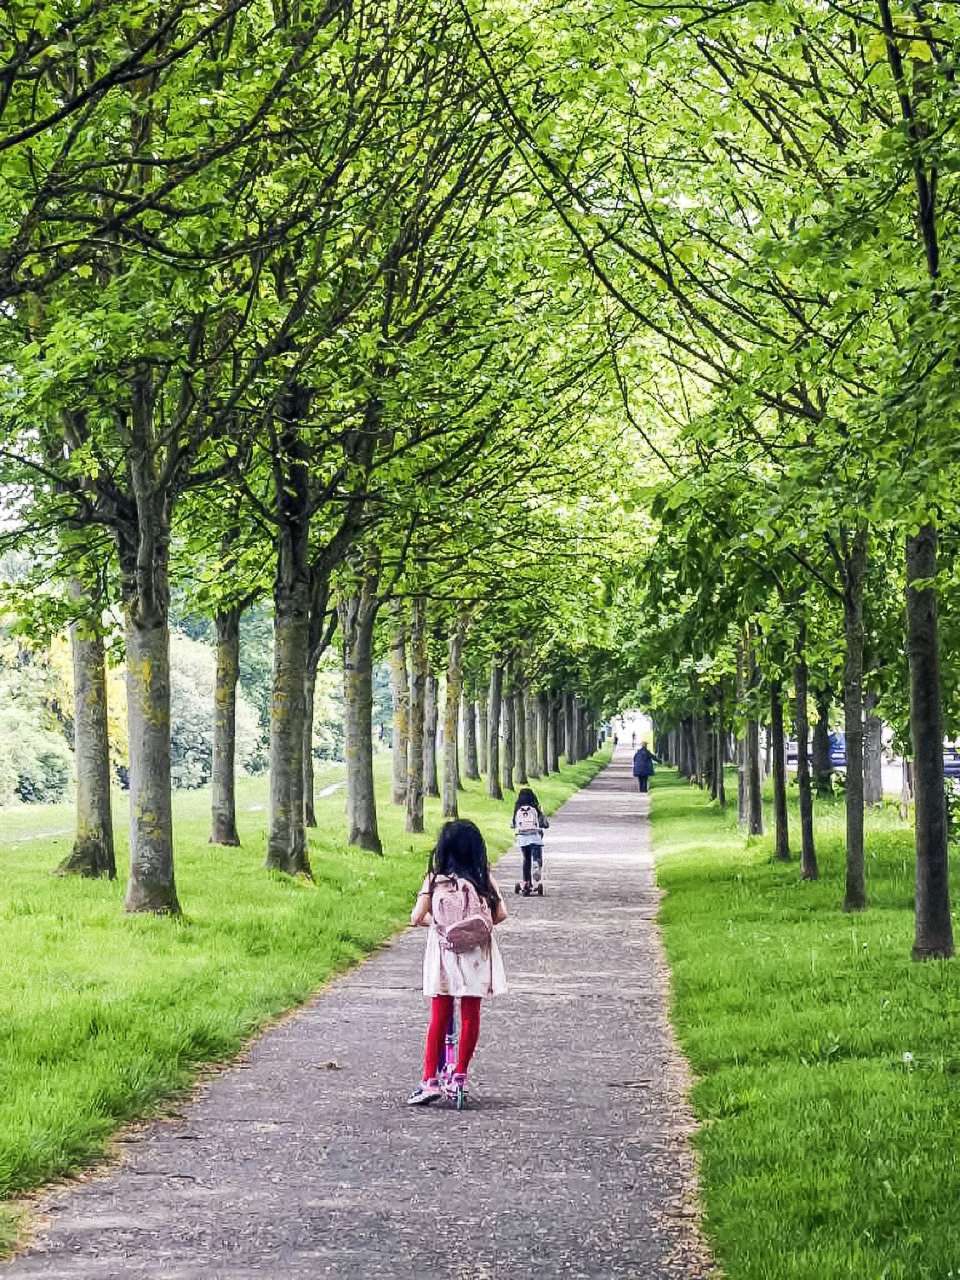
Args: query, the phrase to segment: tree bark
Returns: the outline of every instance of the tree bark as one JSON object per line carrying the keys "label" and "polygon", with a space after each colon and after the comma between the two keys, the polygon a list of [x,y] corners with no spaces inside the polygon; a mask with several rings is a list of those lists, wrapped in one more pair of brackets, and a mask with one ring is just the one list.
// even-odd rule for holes
{"label": "tree bark", "polygon": [[789,845],[788,812],[787,802],[784,718],[782,685],[779,680],[772,680],[770,685],[771,707],[770,731],[771,767],[773,781],[775,826],[774,858],[781,861],[789,861],[791,857]]}
{"label": "tree bark", "polygon": [[504,798],[500,780],[500,725],[502,709],[504,669],[501,660],[494,658],[491,667],[491,676],[489,686],[486,741],[487,783],[487,790],[490,797],[498,800]]}
{"label": "tree bark", "polygon": [[568,692],[564,698],[564,717],[565,727],[566,761],[568,765],[576,763],[578,759],[577,749],[576,699],[574,694]]}
{"label": "tree bark", "polygon": [[515,705],[516,697],[515,690],[512,683],[504,696],[502,716],[503,724],[502,752],[501,759],[502,787],[503,791],[512,791],[514,787],[514,777],[515,728],[516,718]]}
{"label": "tree bark", "polygon": [[216,637],[216,669],[213,724],[211,834],[209,843],[237,847],[240,843],[236,821],[236,696],[239,673],[240,642],[239,637],[241,609],[233,608],[217,614],[215,619]]}
{"label": "tree bark", "polygon": [[427,672],[426,633],[426,606],[423,597],[416,597],[412,605],[410,639],[410,716],[407,761],[406,808],[405,830],[409,833],[422,833],[424,829],[423,789],[424,779],[424,709]]}
{"label": "tree bark", "polygon": [[724,769],[725,763],[725,737],[720,716],[718,718],[715,733],[716,789],[716,799],[720,808],[725,810],[727,802]]}
{"label": "tree bark", "polygon": [[796,640],[794,671],[795,703],[795,722],[798,758],[797,770],[801,832],[801,879],[814,881],[820,877],[816,855],[813,814],[813,799],[809,755],[808,684],[808,674],[805,653],[805,632],[801,631]]}
{"label": "tree bark", "polygon": [[410,693],[407,667],[406,630],[403,618],[402,605],[398,602],[395,606],[395,614],[390,647],[389,662],[393,712],[392,753],[392,782],[391,799],[395,805],[405,804],[407,781],[407,761],[410,720]]}
{"label": "tree bark", "polygon": [[868,691],[864,698],[864,800],[866,805],[873,807],[883,806],[882,754],[882,719],[873,712],[878,700],[875,693]]}
{"label": "tree bark", "polygon": [[477,725],[477,706],[473,698],[464,692],[462,699],[463,738],[464,758],[464,768],[465,776],[471,780],[479,780],[480,776],[478,748]]}
{"label": "tree bark", "polygon": [[[76,828],[73,849],[57,868],[58,875],[77,874],[87,877],[116,878],[116,869],[111,805],[109,739],[105,652],[99,620],[73,622],[70,628],[74,688],[74,752],[76,775]],[[88,594],[80,583],[73,583],[70,592],[76,600]]]}
{"label": "tree bark", "polygon": [[169,613],[169,549],[171,533],[172,498],[157,476],[153,413],[154,397],[150,371],[140,369],[134,377],[131,416],[131,443],[127,459],[136,515],[116,527],[121,570],[127,656],[126,673],[129,753],[130,871],[125,898],[126,911],[179,915],[180,909],[175,886],[172,816],[170,733]]}
{"label": "tree bark", "polygon": [[518,785],[525,785],[529,782],[528,759],[528,740],[527,733],[528,717],[527,696],[523,684],[518,682],[515,693],[514,701],[515,717],[515,777]]}
{"label": "tree bark", "polygon": [[738,822],[740,826],[746,827],[749,820],[749,790],[747,776],[747,754],[746,727],[737,741],[737,768],[738,790]]}
{"label": "tree bark", "polygon": [[314,566],[311,570],[311,595],[306,664],[304,674],[304,708],[302,742],[303,805],[305,827],[314,829],[317,825],[315,805],[314,732],[316,683],[319,663],[336,627],[337,614],[334,610],[329,620],[327,616],[330,593],[328,573],[318,577],[318,572]]}
{"label": "tree bark", "polygon": [[550,770],[549,741],[549,701],[547,693],[539,692],[536,696],[535,702],[538,767],[540,775],[545,776],[549,774]]}
{"label": "tree bark", "polygon": [[342,637],[347,820],[349,844],[379,854],[383,852],[379,835],[374,784],[372,719],[373,699],[373,636],[379,601],[377,596],[378,574],[375,568],[368,567],[359,586],[339,601],[340,628]]}
{"label": "tree bark", "polygon": [[127,659],[127,698],[128,714],[131,866],[124,907],[129,912],[150,912],[160,914],[179,914],[180,908],[176,893],[173,857],[171,786],[169,639],[166,612],[142,619],[128,601],[125,623]]}
{"label": "tree bark", "polygon": [[309,561],[310,506],[307,449],[298,425],[310,402],[306,388],[294,384],[284,394],[280,405],[274,483],[274,499],[277,527],[277,555],[274,585],[274,656],[270,738],[270,809],[266,866],[289,875],[311,875],[307,849],[304,806],[304,750],[305,684],[310,646],[311,580]]}
{"label": "tree bark", "polygon": [[913,800],[913,770],[911,761],[903,759],[901,769],[901,786],[899,810],[899,814],[902,820],[906,820],[909,813],[909,806]]}
{"label": "tree bark", "polygon": [[477,712],[477,750],[478,768],[481,775],[486,775],[488,771],[488,707],[490,695],[489,683],[483,683],[478,687],[476,704]]}
{"label": "tree bark", "polygon": [[437,757],[437,739],[439,708],[439,683],[435,674],[428,670],[425,689],[424,718],[424,794],[431,797],[440,797],[440,792],[438,780]]}
{"label": "tree bark", "polygon": [[311,875],[306,843],[303,786],[303,745],[305,710],[305,681],[308,641],[308,602],[305,584],[291,582],[289,586],[281,585],[275,593],[273,686],[271,712],[270,757],[270,814],[266,867],[292,875]]}
{"label": "tree bark", "polygon": [[548,772],[559,773],[559,735],[557,701],[553,694],[547,694],[546,699],[547,743],[547,764]]}
{"label": "tree bark", "polygon": [[763,835],[762,787],[761,782],[761,754],[759,736],[760,725],[756,718],[752,718],[747,721],[746,730],[746,771],[747,821],[748,835]]}
{"label": "tree bark", "polygon": [[930,522],[906,539],[907,599],[907,643],[910,671],[910,722],[914,761],[916,884],[914,959],[952,957],[954,950],[949,895],[948,839],[943,762],[943,740],[944,734],[936,588],[938,532]]}
{"label": "tree bark", "polygon": [[845,812],[846,816],[846,875],[844,911],[864,910],[867,904],[865,877],[863,760],[863,651],[864,641],[863,596],[867,557],[867,531],[859,527],[850,539],[845,539],[843,585],[845,632],[844,687],[844,719],[846,746]]}
{"label": "tree bark", "polygon": [[812,752],[812,767],[814,784],[817,796],[830,799],[833,795],[833,768],[830,757],[829,724],[832,700],[829,691],[821,690],[816,695],[817,720],[813,729]]}
{"label": "tree bark", "polygon": [[463,681],[463,649],[464,625],[459,618],[453,625],[448,640],[448,654],[444,710],[442,813],[444,818],[453,819],[459,817],[457,793],[460,786],[458,751],[458,723]]}
{"label": "tree bark", "polygon": [[320,653],[313,655],[308,653],[306,670],[304,676],[304,714],[302,742],[303,800],[305,827],[316,828],[317,824],[315,804],[314,737],[316,680]]}
{"label": "tree bark", "polygon": [[525,692],[526,722],[527,771],[530,779],[539,779],[544,773],[543,759],[540,748],[538,716],[539,695],[535,694],[528,688]]}

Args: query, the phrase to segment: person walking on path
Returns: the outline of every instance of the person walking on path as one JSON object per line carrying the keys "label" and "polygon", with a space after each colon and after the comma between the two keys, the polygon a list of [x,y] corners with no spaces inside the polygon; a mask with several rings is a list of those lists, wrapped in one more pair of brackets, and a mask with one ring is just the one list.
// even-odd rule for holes
{"label": "person walking on path", "polygon": [[640,746],[634,755],[632,771],[638,782],[638,788],[641,793],[647,793],[649,789],[649,780],[655,772],[655,764],[660,762],[659,758],[649,750],[646,742],[641,742]]}
{"label": "person walking on path", "polygon": [[531,788],[522,788],[518,793],[511,825],[517,834],[517,843],[522,855],[522,881],[515,884],[515,892],[528,896],[535,891],[542,896],[543,831],[549,827],[549,822],[543,813],[536,795]]}
{"label": "person walking on path", "polygon": [[[505,993],[506,979],[501,955],[492,929],[508,917],[500,890],[490,873],[485,844],[477,826],[469,820],[455,820],[444,824],[430,860],[429,868],[411,915],[411,925],[429,927],[423,964],[423,993],[431,1002],[431,1014],[427,1032],[422,1079],[407,1100],[408,1105],[425,1105],[440,1097],[439,1071],[455,999],[461,999],[461,1026],[453,1085],[466,1089],[467,1071],[479,1038],[481,998]],[[463,947],[455,933],[467,944],[475,934],[482,939]]]}

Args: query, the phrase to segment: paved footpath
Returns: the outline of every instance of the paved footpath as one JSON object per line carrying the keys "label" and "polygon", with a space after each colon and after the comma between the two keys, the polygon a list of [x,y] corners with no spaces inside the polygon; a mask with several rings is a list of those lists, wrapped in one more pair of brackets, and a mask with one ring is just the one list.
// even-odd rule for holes
{"label": "paved footpath", "polygon": [[[418,1076],[426,1007],[418,994],[423,935],[409,930],[255,1044],[244,1063],[215,1077],[178,1116],[129,1135],[121,1161],[88,1180],[57,1190],[40,1207],[47,1221],[28,1252],[0,1271],[1,1280],[42,1277],[64,1280],[245,1280],[249,1277],[308,1280],[327,1276],[368,1280],[515,1280],[563,1278],[697,1280],[710,1274],[697,1238],[683,1070],[664,1015],[665,971],[656,925],[646,797],[637,795],[623,748],[615,762],[564,806],[547,834],[545,898],[507,898],[511,917],[500,933],[511,993],[485,1004],[471,1109],[461,1115],[442,1105],[408,1110],[401,1103]],[[519,861],[514,852],[500,863],[499,882],[511,888]]]}

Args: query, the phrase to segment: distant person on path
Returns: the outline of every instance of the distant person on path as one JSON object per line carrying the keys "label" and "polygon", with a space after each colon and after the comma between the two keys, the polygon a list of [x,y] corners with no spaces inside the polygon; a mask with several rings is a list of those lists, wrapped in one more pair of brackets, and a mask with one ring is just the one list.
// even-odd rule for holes
{"label": "distant person on path", "polygon": [[631,749],[636,748],[636,732],[633,732],[631,736]]}
{"label": "distant person on path", "polygon": [[638,788],[641,793],[647,793],[649,789],[649,780],[655,771],[655,764],[661,761],[648,748],[646,742],[642,742],[640,748],[634,753],[632,771],[638,782]]}
{"label": "distant person on path", "polygon": [[506,919],[507,913],[499,888],[489,871],[485,842],[477,826],[469,820],[455,820],[443,825],[411,917],[411,925],[429,927],[423,965],[423,993],[432,1003],[426,1040],[422,1081],[408,1098],[408,1105],[428,1104],[442,1095],[438,1077],[456,997],[461,1001],[461,1023],[454,1086],[466,1087],[467,1071],[479,1037],[481,998],[506,992],[505,970],[492,927]]}
{"label": "distant person on path", "polygon": [[549,827],[549,822],[541,810],[538,799],[532,789],[522,788],[518,793],[511,825],[517,834],[517,842],[523,857],[522,881],[515,884],[515,892],[528,896],[535,891],[542,896],[543,831]]}

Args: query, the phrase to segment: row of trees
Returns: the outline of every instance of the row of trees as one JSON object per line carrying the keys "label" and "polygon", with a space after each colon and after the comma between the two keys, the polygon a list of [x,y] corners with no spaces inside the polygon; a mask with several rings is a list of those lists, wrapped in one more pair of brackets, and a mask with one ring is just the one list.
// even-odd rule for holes
{"label": "row of trees", "polygon": [[[624,411],[645,435],[658,464],[642,501],[652,517],[641,570],[618,581],[621,655],[640,680],[663,730],[684,728],[684,754],[704,773],[734,726],[740,735],[749,825],[759,825],[757,721],[770,723],[777,762],[788,696],[798,737],[804,875],[816,875],[807,737],[812,702],[822,733],[838,700],[846,736],[846,910],[868,906],[864,841],[864,737],[888,721],[912,762],[916,831],[916,957],[952,955],[942,742],[958,723],[955,543],[957,535],[957,111],[956,78],[960,33],[956,6],[917,0],[850,5],[779,0],[763,5],[625,3],[610,12],[588,2],[564,9],[563,23],[537,14],[545,84],[567,83],[592,31],[592,74],[579,77],[577,106],[546,132],[534,124],[534,103],[507,67],[498,75],[498,101],[511,106],[510,125],[567,221],[619,323],[635,335],[619,362]],[[777,855],[788,856],[783,775],[777,768]]]}
{"label": "row of trees", "polygon": [[[64,870],[113,875],[106,672],[118,612],[125,658],[130,804],[129,911],[178,912],[171,807],[169,623],[172,591],[214,622],[217,647],[212,839],[236,844],[236,709],[241,619],[257,600],[272,598],[273,629],[268,866],[289,874],[309,873],[306,831],[313,818],[312,728],[317,665],[333,642],[343,651],[349,839],[378,849],[370,729],[372,660],[389,647],[395,658],[402,789],[410,830],[422,829],[423,743],[437,717],[437,671],[445,666],[447,752],[467,671],[467,760],[479,672],[490,684],[486,745],[490,791],[557,762],[561,702],[567,758],[587,748],[584,653],[591,643],[590,590],[612,478],[631,462],[605,459],[621,435],[610,411],[611,363],[593,340],[600,303],[588,277],[577,277],[562,222],[521,161],[485,88],[489,77],[470,19],[429,0],[365,6],[235,0],[215,8],[184,2],[163,9],[97,0],[85,5],[5,6],[0,137],[0,480],[8,513],[3,538],[30,552],[36,571],[13,601],[22,629],[39,636],[70,624],[74,671],[78,838]],[[444,764],[448,812],[455,806],[455,764]],[[538,110],[546,118],[558,98],[547,93]]]}

